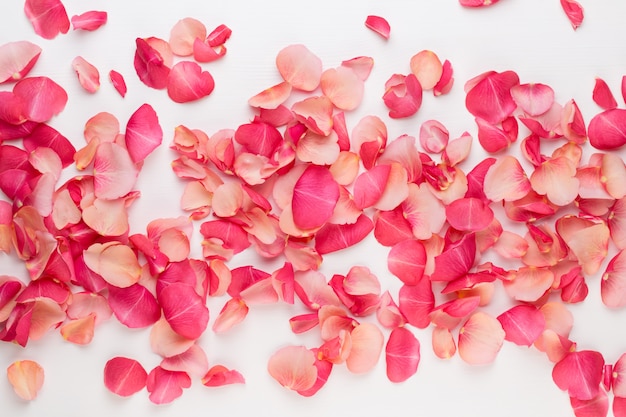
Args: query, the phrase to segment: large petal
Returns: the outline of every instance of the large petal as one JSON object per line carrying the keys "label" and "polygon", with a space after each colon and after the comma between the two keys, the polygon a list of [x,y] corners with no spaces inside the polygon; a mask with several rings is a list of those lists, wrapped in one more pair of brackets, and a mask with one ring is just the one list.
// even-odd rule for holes
{"label": "large petal", "polygon": [[170,98],[175,102],[180,103],[184,103],[198,100],[211,94],[215,86],[214,80],[211,74],[207,71],[203,71],[201,67],[196,63],[191,61],[181,61],[173,66],[168,76],[167,85],[167,91]]}
{"label": "large petal", "polygon": [[553,380],[560,389],[567,391],[570,396],[581,400],[591,400],[599,393],[604,365],[604,358],[600,353],[593,351],[575,351],[568,354],[554,366],[552,373]]}
{"label": "large petal", "polygon": [[64,109],[68,100],[68,96],[65,90],[58,84],[49,78],[44,76],[38,77],[30,77],[22,79],[14,86],[13,90],[14,94],[21,98],[25,104],[24,110],[24,114],[28,120],[35,122],[45,122],[49,120]]}
{"label": "large petal", "polygon": [[339,188],[328,169],[320,166],[310,165],[302,174],[294,186],[292,203],[293,217],[296,226],[302,229],[314,229],[323,226],[332,215],[339,198]]}
{"label": "large petal", "polygon": [[61,0],[26,0],[24,7],[25,13],[33,26],[35,33],[46,39],[53,39],[60,33],[64,34],[68,32],[70,27],[70,22],[65,8]]}
{"label": "large petal", "polygon": [[499,321],[486,313],[482,312],[475,312],[460,329],[458,347],[461,358],[467,363],[475,365],[484,365],[493,362],[503,343],[505,338],[505,333]]}
{"label": "large petal", "polygon": [[268,364],[268,370],[271,376],[280,384],[288,389],[296,391],[302,391],[311,388],[316,382],[318,372],[315,363],[315,356],[312,351],[302,346],[288,346],[279,350],[270,357]]}
{"label": "large petal", "polygon": [[163,136],[163,132],[159,122],[158,117],[154,109],[148,104],[143,104],[132,114],[127,123],[125,134],[125,142],[130,156],[133,162],[136,163],[143,161],[148,155],[162,143]]}
{"label": "large petal", "polygon": [[320,82],[322,71],[322,61],[306,47],[300,44],[296,44],[285,47],[281,50],[276,57],[276,65],[283,79],[288,82],[296,89],[306,91],[312,91],[316,89]]}
{"label": "large petal", "polygon": [[9,382],[12,386],[16,394],[21,398],[28,401],[36,398],[39,391],[42,388],[44,380],[44,370],[38,363],[30,360],[20,360],[12,363],[7,369],[7,377]]}
{"label": "large petal", "polygon": [[107,361],[104,370],[104,382],[106,387],[112,392],[120,396],[125,397],[130,396],[143,389],[146,385],[148,374],[140,363],[136,360],[124,357],[115,357]]}
{"label": "large petal", "polygon": [[0,48],[0,84],[11,81],[16,81],[21,79],[28,74],[38,60],[42,50],[39,46],[27,41],[17,41],[4,44]]}
{"label": "large petal", "polygon": [[346,360],[347,367],[350,372],[359,374],[367,372],[374,368],[378,361],[381,353],[384,342],[384,338],[382,333],[378,327],[370,323],[361,323],[352,330],[351,335],[352,346],[349,355]]}
{"label": "large petal", "polygon": [[406,380],[416,373],[420,359],[420,344],[411,331],[404,327],[400,327],[392,330],[386,346],[386,369],[387,375],[390,381],[398,383]]}

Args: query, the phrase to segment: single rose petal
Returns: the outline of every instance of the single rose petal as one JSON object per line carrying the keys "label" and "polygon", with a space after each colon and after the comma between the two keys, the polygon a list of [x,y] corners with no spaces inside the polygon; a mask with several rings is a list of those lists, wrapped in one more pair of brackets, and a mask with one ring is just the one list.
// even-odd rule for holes
{"label": "single rose petal", "polygon": [[138,174],[138,170],[131,158],[128,151],[121,146],[114,143],[105,142],[100,144],[97,149],[94,159],[94,188],[96,197],[107,199],[114,199],[122,197],[128,194],[134,187]]}
{"label": "single rose petal", "polygon": [[478,138],[481,145],[488,153],[497,153],[507,149],[517,139],[518,133],[518,126],[517,119],[511,116],[509,116],[503,120],[500,124],[492,124],[480,118],[475,119],[478,126]]}
{"label": "single rose petal", "polygon": [[316,234],[315,241],[315,250],[321,255],[347,248],[361,242],[373,229],[373,223],[368,216],[363,214],[359,216],[354,224],[347,224],[341,225],[331,224],[327,224],[320,229]]}
{"label": "single rose petal", "polygon": [[423,89],[419,81],[413,73],[406,76],[399,74],[393,74],[385,84],[385,92],[383,95],[383,100],[385,104],[389,109],[389,117],[394,118],[403,118],[411,116],[417,112],[421,108],[423,93]]}
{"label": "single rose petal", "polygon": [[227,26],[223,24],[220,24],[207,35],[206,39],[208,44],[212,47],[216,47],[225,43],[229,39],[232,34],[232,30]]}
{"label": "single rose petal", "polygon": [[[604,304],[610,308],[620,308],[626,305],[626,250],[623,249],[610,260],[602,277],[601,286],[601,297]],[[626,389],[624,395],[626,398]]]}
{"label": "single rose petal", "polygon": [[223,45],[212,46],[206,41],[196,38],[193,44],[193,56],[194,60],[200,63],[205,63],[212,62],[221,58],[227,53],[227,48]]}
{"label": "single rose petal", "polygon": [[333,105],[339,109],[348,111],[353,110],[358,107],[362,100],[364,92],[364,83],[353,70],[344,66],[328,69],[322,73],[320,81],[321,88],[324,95],[329,98]]}
{"label": "single rose petal", "polygon": [[[148,42],[150,39],[136,38],[136,50],[134,60],[134,67],[138,76],[143,83],[149,87],[157,89],[164,89],[168,86],[170,69],[166,61],[166,57],[158,50]],[[171,53],[172,50],[167,51]]]}
{"label": "single rose petal", "polygon": [[466,85],[467,94],[466,99],[466,107],[471,114],[491,124],[496,124],[501,122],[511,115],[517,106],[511,95],[511,88],[519,84],[519,77],[514,71],[507,71],[500,73],[492,71],[480,75],[469,81]]}
{"label": "single rose petal", "polygon": [[374,368],[378,361],[384,344],[384,338],[382,333],[378,327],[370,323],[361,323],[350,332],[352,344],[350,353],[346,360],[347,367],[350,372],[358,374],[368,372]]}
{"label": "single rose petal", "polygon": [[90,246],[83,252],[84,260],[89,269],[100,275],[109,283],[121,288],[128,287],[134,284],[139,280],[141,273],[141,267],[138,262],[136,255],[131,248],[119,242],[112,241],[104,244],[95,243]]}
{"label": "single rose petal", "polygon": [[163,358],[160,364],[161,368],[171,371],[178,371],[185,372],[193,377],[201,378],[206,374],[209,369],[208,359],[204,350],[196,344],[194,344],[184,352],[173,356]]}
{"label": "single rose petal", "polygon": [[626,110],[617,108],[604,111],[593,117],[588,126],[588,135],[590,143],[593,147],[602,150],[609,150],[618,148],[626,144]]}
{"label": "single rose petal", "polygon": [[449,133],[443,124],[435,120],[428,120],[421,125],[419,136],[420,143],[426,152],[433,153],[441,153],[447,146],[449,138]]}
{"label": "single rose petal", "polygon": [[15,42],[10,42],[0,46],[0,84],[7,82],[20,80],[29,73],[37,61],[42,51],[39,46],[27,41],[17,41]]}
{"label": "single rose petal", "polygon": [[605,362],[603,357],[600,353],[593,351],[575,351],[569,353],[560,361],[554,367],[552,373],[553,380],[560,389],[568,392],[570,396],[580,400],[592,400],[600,391],[599,387],[602,380],[602,375]]}
{"label": "single rose petal", "polygon": [[470,232],[479,231],[487,228],[494,218],[493,210],[481,200],[476,198],[463,198],[453,201],[451,204],[447,205],[445,210],[448,223],[457,230]]}
{"label": "single rose petal", "polygon": [[522,109],[528,116],[538,116],[548,111],[552,106],[554,102],[554,91],[550,86],[539,83],[528,83],[513,86],[510,91],[513,99]]}
{"label": "single rose petal", "polygon": [[77,56],[72,62],[72,66],[78,77],[79,82],[85,91],[92,93],[97,92],[100,86],[99,72],[98,72],[97,68],[80,56]]}
{"label": "single rose petal", "polygon": [[410,223],[405,218],[400,207],[390,211],[377,211],[374,217],[374,236],[379,243],[384,246],[393,246],[405,240],[414,238]]}
{"label": "single rose petal", "polygon": [[27,401],[34,400],[37,396],[38,392],[42,388],[44,380],[44,370],[38,363],[30,360],[20,360],[12,363],[7,369],[7,377],[15,392],[19,397]]}
{"label": "single rose petal", "polygon": [[311,388],[316,382],[318,372],[315,363],[315,356],[312,351],[302,346],[288,346],[279,350],[272,355],[268,362],[268,371],[273,378],[280,384],[288,389],[296,391],[302,391]]}
{"label": "single rose petal", "polygon": [[499,315],[497,318],[506,334],[505,339],[519,345],[531,346],[537,338],[541,335],[545,328],[545,319],[542,313],[535,307],[531,305],[520,305],[512,308]]}
{"label": "single rose petal", "polygon": [[390,381],[398,383],[406,380],[416,373],[420,359],[420,344],[411,331],[404,327],[400,327],[392,330],[385,349],[386,353],[387,376]]}
{"label": "single rose petal", "polygon": [[365,26],[378,34],[385,39],[389,39],[390,33],[390,26],[388,22],[385,18],[379,16],[373,15],[367,15],[365,22]]}
{"label": "single rose petal", "polygon": [[576,173],[576,165],[566,157],[558,157],[549,159],[541,164],[531,175],[530,179],[530,183],[533,189],[540,195],[545,195],[553,203],[558,206],[565,206],[571,203],[578,196],[579,180],[575,177]]}
{"label": "single rose petal", "polygon": [[429,90],[435,87],[442,77],[443,71],[443,66],[438,56],[433,51],[427,50],[422,50],[411,58],[410,63],[411,72],[415,75],[424,90]]}
{"label": "single rose petal", "polygon": [[411,285],[416,285],[423,277],[427,258],[426,251],[423,244],[419,241],[414,239],[408,239],[394,245],[391,249],[388,255],[387,263],[389,271],[400,279],[404,284]]}
{"label": "single rose petal", "polygon": [[438,358],[445,359],[450,359],[456,352],[456,346],[454,338],[449,329],[440,327],[434,327],[432,334],[432,342],[433,350],[435,354]]}
{"label": "single rose petal", "polygon": [[581,5],[577,1],[573,0],[560,0],[561,5],[563,10],[567,16],[574,30],[575,30],[581,25],[584,18],[584,11]]}
{"label": "single rose petal", "polygon": [[243,376],[238,371],[234,370],[230,370],[225,367],[221,365],[215,365],[208,370],[206,374],[202,378],[202,384],[208,387],[217,387],[232,384],[244,384],[245,380]]}
{"label": "single rose petal", "polygon": [[150,394],[148,399],[155,404],[167,404],[171,402],[182,395],[183,389],[191,387],[191,379],[187,373],[178,371],[170,371],[158,366],[148,374],[146,382],[146,388]]}
{"label": "single rose petal", "polygon": [[399,295],[399,309],[406,318],[408,323],[418,328],[426,328],[430,323],[430,314],[434,308],[435,299],[430,281],[426,279],[422,279],[415,285],[404,285],[400,288]]}
{"label": "single rose petal", "polygon": [[173,53],[179,56],[189,56],[193,54],[193,44],[196,39],[204,40],[207,36],[207,31],[205,25],[196,19],[188,17],[178,21],[171,30],[169,41]]}
{"label": "single rose petal", "polygon": [[68,96],[65,90],[59,85],[48,77],[43,76],[39,77],[30,77],[22,79],[14,86],[13,93],[22,99],[25,104],[24,109],[24,114],[28,120],[35,122],[46,122],[63,110],[68,100]]}
{"label": "single rose petal", "polygon": [[339,189],[330,172],[326,168],[313,165],[310,165],[302,174],[294,186],[292,205],[294,222],[299,227],[303,229],[312,229],[320,227],[331,217],[339,197]]}
{"label": "single rose petal", "polygon": [[204,71],[197,63],[189,61],[181,61],[173,66],[168,76],[167,91],[170,98],[177,103],[184,103],[197,100],[209,95],[213,90],[215,85],[213,77],[208,71]]}
{"label": "single rose petal", "polygon": [[470,317],[460,329],[458,345],[460,357],[466,362],[473,365],[484,365],[493,362],[503,343],[506,335],[499,321],[486,313],[482,312],[476,312]]}
{"label": "single rose petal", "polygon": [[116,91],[124,98],[127,92],[127,86],[123,75],[118,72],[112,69],[109,73],[109,77],[112,84]]}
{"label": "single rose petal", "polygon": [[626,398],[626,354],[622,354],[616,362],[613,368],[611,377],[612,379],[612,389],[615,396],[618,397]]}
{"label": "single rose petal", "polygon": [[196,339],[200,337],[204,331],[207,325],[209,317],[209,311],[202,298],[198,295],[193,287],[182,283],[172,283],[161,290],[157,296],[163,310],[164,317],[175,332],[188,339]]}
{"label": "single rose petal", "polygon": [[444,206],[442,202],[434,196],[426,184],[417,185],[412,182],[409,186],[409,194],[407,198],[401,205],[404,218],[408,221],[411,226],[414,237],[422,240],[429,239],[434,233],[438,233],[445,223],[446,219]]}
{"label": "single rose petal", "polygon": [[24,7],[25,13],[32,25],[36,33],[40,36],[46,39],[53,39],[60,33],[64,34],[68,32],[70,27],[70,21],[63,3],[59,0],[26,0]]}
{"label": "single rose petal", "polygon": [[276,65],[283,79],[291,84],[293,88],[304,91],[312,91],[316,89],[320,82],[322,71],[322,61],[306,47],[300,44],[295,44],[283,48],[278,54],[276,58]]}
{"label": "single rose petal", "polygon": [[484,178],[484,188],[486,197],[493,201],[502,201],[500,200],[511,201],[518,200],[527,195],[531,188],[531,185],[523,169],[515,157],[507,155],[500,159],[494,164],[490,166]]}
{"label": "single rose petal", "polygon": [[[590,400],[581,400],[574,397],[570,397],[570,402],[573,411],[576,417],[602,417],[607,416],[609,408],[609,397],[602,389],[595,397]],[[623,417],[624,410],[620,408],[625,406],[618,401],[622,399],[618,397],[614,397],[613,408],[614,417]]]}
{"label": "single rose petal", "polygon": [[458,241],[448,247],[439,255],[435,257],[435,269],[431,276],[431,280],[436,281],[451,281],[463,277],[471,268],[474,264],[476,256],[476,240],[474,232],[465,235]]}
{"label": "single rose petal", "polygon": [[[593,98],[594,102],[604,110],[608,110],[617,108],[617,103],[610,89],[610,88],[604,80],[598,77],[596,77],[592,98]],[[562,3],[566,2],[568,0],[564,0]]]}
{"label": "single rose petal", "polygon": [[252,122],[252,123],[240,125],[237,129],[234,135],[235,141],[240,144],[248,151],[252,153],[270,158],[283,141],[283,137],[278,129],[271,125],[263,122]]}
{"label": "single rose petal", "polygon": [[248,101],[249,106],[266,109],[276,109],[288,99],[291,94],[292,88],[291,84],[285,81],[280,83],[266,89],[252,97]]}
{"label": "single rose petal", "polygon": [[547,290],[551,287],[554,281],[554,274],[550,269],[533,267],[520,267],[515,273],[511,279],[503,282],[504,287],[507,293],[510,297],[519,301],[525,301],[532,302],[537,300],[544,295]]}
{"label": "single rose petal", "polygon": [[95,323],[95,315],[91,315],[83,318],[69,320],[61,326],[60,331],[63,338],[69,342],[79,345],[88,345],[92,340],[94,335]]}
{"label": "single rose petal", "polygon": [[71,21],[74,30],[78,30],[95,31],[107,22],[108,17],[107,12],[103,11],[88,11],[80,15],[76,15],[72,16]]}

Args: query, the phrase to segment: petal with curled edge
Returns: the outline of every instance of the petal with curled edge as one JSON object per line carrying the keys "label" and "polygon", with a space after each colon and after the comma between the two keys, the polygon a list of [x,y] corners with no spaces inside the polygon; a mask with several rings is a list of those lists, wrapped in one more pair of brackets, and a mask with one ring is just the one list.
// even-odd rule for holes
{"label": "petal with curled edge", "polygon": [[374,63],[373,58],[368,56],[359,56],[348,60],[342,61],[341,65],[348,68],[352,69],[362,81],[366,81],[371,73]]}
{"label": "petal with curled edge", "polygon": [[392,330],[385,348],[386,356],[386,371],[388,379],[392,382],[398,383],[405,381],[417,372],[420,359],[420,343],[410,330],[405,327],[399,327]]}
{"label": "petal with curled edge", "polygon": [[441,153],[447,146],[449,138],[449,133],[443,124],[435,120],[427,120],[421,125],[419,135],[420,144],[426,152],[433,153]]}
{"label": "petal with curled edge", "polygon": [[459,0],[459,2],[462,6],[467,7],[483,7],[490,6],[498,2],[500,0]]}
{"label": "petal with curled edge", "polygon": [[560,0],[561,5],[563,10],[568,18],[574,30],[575,30],[582,24],[584,17],[584,11],[581,5],[577,1],[573,0]]}
{"label": "petal with curled edge", "polygon": [[188,17],[178,21],[171,29],[169,41],[173,53],[179,56],[189,56],[193,54],[193,44],[196,39],[204,40],[207,35],[207,30],[204,24],[196,19]]}
{"label": "petal with curled edge", "polygon": [[246,382],[242,374],[235,370],[231,370],[221,365],[215,365],[208,370],[206,374],[202,378],[201,383],[208,387],[217,387],[232,384],[243,384]]}
{"label": "petal with curled edge", "polygon": [[87,12],[77,15],[72,16],[71,21],[74,30],[96,31],[100,27],[107,23],[108,16],[107,12],[103,11],[87,11]]}
{"label": "petal with curled edge", "polygon": [[131,248],[119,242],[113,241],[103,244],[95,243],[90,246],[83,252],[84,260],[89,269],[100,275],[109,283],[118,287],[123,288],[128,287],[138,282],[141,275],[141,267],[138,262],[136,255]]}
{"label": "petal with curled edge", "polygon": [[310,389],[316,382],[318,374],[317,368],[315,365],[315,354],[310,350],[303,346],[288,346],[279,350],[272,355],[268,362],[268,371],[275,380],[285,388],[295,391],[302,391]]}
{"label": "petal with curled edge", "polygon": [[54,39],[59,33],[64,34],[68,32],[70,27],[70,21],[63,3],[59,0],[26,0],[24,7],[25,14],[31,23],[36,33],[45,39]]}
{"label": "petal with curled edge", "polygon": [[435,270],[431,276],[431,280],[436,281],[451,281],[463,277],[471,269],[474,264],[476,256],[476,238],[474,233],[470,233],[465,235],[458,241],[448,247],[439,255],[435,257]]}
{"label": "petal with curled edge", "polygon": [[416,285],[423,277],[427,258],[426,251],[421,241],[413,239],[408,239],[394,245],[391,249],[388,255],[387,263],[389,271],[407,285]]}
{"label": "petal with curled edge", "polygon": [[291,94],[292,88],[291,84],[285,81],[277,84],[262,91],[249,99],[247,103],[251,106],[266,109],[276,109],[288,99]]}
{"label": "petal with curled edge", "polygon": [[512,97],[519,107],[529,116],[538,116],[548,111],[554,102],[554,91],[550,86],[539,83],[528,83],[526,84],[520,84],[512,87],[510,92]]}
{"label": "petal with curled edge", "polygon": [[179,371],[170,371],[158,366],[147,375],[146,388],[150,394],[148,399],[155,404],[167,404],[171,402],[182,395],[183,389],[191,387],[191,379],[187,373]]}
{"label": "petal with curled edge", "polygon": [[379,35],[385,39],[389,39],[390,35],[390,31],[391,29],[389,23],[385,18],[375,15],[367,15],[365,22],[365,26],[369,29],[375,32]]}
{"label": "petal with curled edge", "polygon": [[579,400],[591,400],[599,393],[602,380],[602,375],[605,362],[603,357],[599,352],[586,350],[588,351],[576,351],[568,353],[565,357],[554,366],[552,373],[553,380],[560,389],[568,392],[569,395]]}
{"label": "petal with curled edge", "polygon": [[458,347],[461,358],[466,362],[473,365],[483,365],[488,364],[494,361],[505,339],[505,333],[499,321],[486,313],[482,312],[476,312],[469,318],[461,328],[459,332],[459,336]]}
{"label": "petal with curled edge", "polygon": [[37,45],[28,41],[18,41],[14,42],[10,42],[0,46],[0,84],[7,82],[20,80],[28,74],[37,61],[41,53],[42,49]]}
{"label": "petal with curled edge", "polygon": [[328,69],[322,73],[320,83],[323,94],[329,98],[333,105],[339,109],[348,111],[356,109],[360,104],[362,100],[364,92],[364,83],[353,70],[344,66],[338,66],[340,67]]}
{"label": "petal with curled edge", "polygon": [[411,226],[414,237],[421,240],[428,239],[435,233],[439,232],[445,223],[446,219],[444,206],[440,200],[435,197],[426,184],[417,185],[412,182],[409,186],[409,194],[406,200],[402,204],[402,213]]}
{"label": "petal with curled edge", "polygon": [[295,44],[283,48],[278,54],[276,58],[276,66],[283,79],[291,84],[294,89],[305,91],[314,91],[319,85],[322,73],[322,63],[320,59],[305,46],[300,44]]}
{"label": "petal with curled edge", "polygon": [[122,98],[124,98],[127,92],[127,86],[124,78],[122,74],[114,70],[110,70],[109,74],[109,78],[115,90],[119,93]]}
{"label": "petal with curled edge", "polygon": [[7,369],[7,377],[16,394],[21,398],[28,401],[35,399],[44,382],[44,370],[37,362],[30,360],[20,360],[12,363]]}
{"label": "petal with curled edge", "polygon": [[206,354],[202,348],[196,344],[194,344],[182,353],[169,357],[163,358],[160,364],[161,368],[171,371],[178,371],[185,372],[193,377],[200,378],[205,375],[209,368],[208,360]]}
{"label": "petal with curled edge", "polygon": [[508,155],[501,158],[491,165],[487,171],[484,178],[484,188],[486,197],[493,201],[497,202],[502,200],[509,201],[518,200],[527,195],[531,188],[530,182],[518,160],[512,156]]}
{"label": "petal with curled edge", "polygon": [[167,91],[170,98],[177,103],[185,103],[198,100],[211,94],[215,87],[215,83],[211,74],[207,71],[203,71],[201,67],[197,63],[190,61],[182,61],[177,63],[172,67],[167,79]]}
{"label": "petal with curled edge", "polygon": [[163,89],[167,87],[170,70],[170,67],[166,61],[166,57],[163,56],[161,52],[171,52],[171,50],[163,51],[157,50],[155,42],[150,43],[150,39],[136,38],[136,50],[134,60],[134,67],[138,76],[143,83],[149,87],[157,89]]}
{"label": "petal with curled edge", "polygon": [[100,84],[99,72],[96,67],[87,61],[81,56],[77,56],[72,62],[72,66],[78,77],[79,82],[85,91],[93,94],[98,91]]}
{"label": "petal with curled edge", "polygon": [[423,95],[423,89],[419,81],[413,73],[406,76],[399,74],[395,74],[390,77],[385,84],[385,92],[383,95],[383,100],[385,104],[389,109],[389,117],[394,118],[404,118],[414,115],[421,107]]}
{"label": "petal with curled edge", "polygon": [[573,216],[564,216],[558,220],[556,225],[558,233],[568,246],[576,257],[583,270],[586,275],[592,275],[597,272],[608,253],[608,243],[610,236],[609,227],[603,222],[595,222]]}
{"label": "petal with curled edge", "polygon": [[356,374],[366,373],[373,369],[377,363],[381,354],[384,342],[384,338],[382,333],[378,327],[370,323],[361,323],[350,332],[352,344],[350,353],[346,360],[346,364],[349,371]]}
{"label": "petal with curled edge", "polygon": [[433,89],[441,79],[443,72],[443,65],[439,58],[433,51],[427,50],[422,50],[413,56],[410,61],[411,72],[415,75],[423,89],[428,90]]}

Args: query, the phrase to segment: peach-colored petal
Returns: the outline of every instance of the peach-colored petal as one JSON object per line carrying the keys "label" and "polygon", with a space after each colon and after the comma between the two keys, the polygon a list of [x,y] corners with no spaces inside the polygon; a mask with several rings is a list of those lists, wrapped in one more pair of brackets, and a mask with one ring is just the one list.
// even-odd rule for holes
{"label": "peach-colored petal", "polygon": [[426,185],[417,185],[412,182],[409,186],[409,195],[402,205],[403,215],[411,225],[414,236],[421,240],[430,238],[431,235],[440,231],[446,219],[444,206],[432,193]]}
{"label": "peach-colored petal", "polygon": [[123,199],[109,200],[99,199],[97,198],[93,200],[92,204],[83,208],[82,218],[85,223],[95,231],[104,236],[120,236],[129,231],[128,215],[126,209],[126,203]]}
{"label": "peach-colored petal", "polygon": [[343,186],[347,186],[353,182],[357,176],[359,169],[359,164],[360,160],[357,154],[347,151],[340,151],[338,156],[329,168],[329,170],[337,183]]}
{"label": "peach-colored petal", "polygon": [[476,312],[468,319],[459,331],[459,336],[458,347],[461,358],[466,362],[473,365],[484,365],[493,362],[503,343],[505,338],[505,333],[499,321],[486,313],[482,312]]}
{"label": "peach-colored petal", "polygon": [[45,39],[54,39],[59,33],[64,34],[68,32],[70,27],[70,21],[63,3],[59,0],[26,0],[24,7],[24,12],[31,23],[36,33]]}
{"label": "peach-colored petal", "polygon": [[429,50],[422,50],[411,58],[410,63],[411,72],[415,75],[424,90],[429,90],[435,87],[441,78],[443,71],[443,66],[438,56],[433,52]]}
{"label": "peach-colored petal", "polygon": [[27,401],[34,400],[42,387],[44,382],[44,370],[37,362],[29,360],[20,360],[12,363],[7,369],[7,377],[15,392],[19,397]]}
{"label": "peach-colored petal", "polygon": [[266,109],[276,109],[288,99],[291,94],[292,88],[291,84],[285,81],[266,89],[252,97],[248,101],[249,106]]}
{"label": "peach-colored petal", "polygon": [[626,305],[626,251],[621,249],[610,261],[602,277],[601,286],[601,295],[603,303],[610,308],[620,308]]}
{"label": "peach-colored petal", "polygon": [[327,96],[319,96],[317,97],[309,97],[297,102],[292,105],[292,110],[298,120],[306,126],[307,128],[320,135],[328,136],[332,132],[333,120],[332,116],[333,108],[333,103]]}
{"label": "peach-colored petal", "polygon": [[287,346],[274,353],[270,358],[268,364],[268,370],[271,376],[280,384],[286,388],[295,391],[306,390],[310,388],[315,384],[317,377],[317,369],[314,364],[315,362],[315,356],[312,351],[302,346]]}
{"label": "peach-colored petal", "polygon": [[517,300],[530,302],[538,300],[552,285],[554,281],[554,275],[551,270],[545,268],[523,267],[518,269],[511,280],[503,282],[505,290],[509,296]]}
{"label": "peach-colored petal", "polygon": [[608,243],[610,235],[609,229],[604,222],[595,223],[591,221],[572,216],[565,216],[557,221],[557,231],[574,254],[583,268],[583,272],[588,275],[593,275],[598,271],[608,252]]}
{"label": "peach-colored petal", "polygon": [[207,35],[207,30],[203,23],[191,17],[187,17],[178,21],[171,30],[170,34],[169,43],[173,53],[179,56],[189,56],[193,54],[193,44],[196,39],[204,40]]}
{"label": "peach-colored petal", "polygon": [[364,83],[353,70],[344,66],[328,69],[322,73],[320,84],[323,94],[328,97],[334,106],[342,110],[353,110],[358,107],[362,100],[364,91]]}
{"label": "peach-colored petal", "polygon": [[510,201],[517,200],[525,196],[531,190],[531,185],[523,169],[516,158],[508,155],[501,158],[487,170],[484,180],[484,186],[485,194],[491,201]]}
{"label": "peach-colored petal", "polygon": [[93,314],[86,317],[71,320],[62,325],[60,331],[63,338],[72,343],[80,345],[85,345],[90,343],[94,336],[95,318]]}
{"label": "peach-colored petal", "polygon": [[283,79],[291,84],[293,88],[305,91],[314,91],[319,85],[322,72],[322,63],[320,59],[307,48],[303,45],[299,44],[284,47],[278,54],[276,58],[276,65]]}
{"label": "peach-colored petal", "polygon": [[576,167],[569,159],[562,157],[548,159],[540,166],[536,168],[530,178],[530,182],[533,189],[540,195],[546,195],[551,202],[559,206],[564,206],[571,203],[578,195],[579,180],[576,177]]}
{"label": "peach-colored petal", "polygon": [[131,191],[135,184],[136,179],[138,175],[138,170],[126,149],[114,143],[104,142],[98,146],[94,159],[94,188],[96,197],[110,200],[125,196]]}
{"label": "peach-colored petal", "polygon": [[440,327],[436,326],[433,330],[432,335],[432,344],[433,350],[436,356],[441,359],[450,359],[456,352],[456,346],[453,335],[448,328]]}
{"label": "peach-colored petal", "polygon": [[238,383],[241,384],[245,383],[244,377],[238,371],[234,370],[230,370],[223,366],[219,365],[216,365],[210,368],[202,378],[202,384],[208,387],[216,387],[225,385]]}
{"label": "peach-colored petal", "polygon": [[194,340],[188,339],[180,335],[173,330],[164,317],[156,322],[152,327],[150,333],[150,345],[153,352],[165,358],[182,354],[190,348],[194,344]]}
{"label": "peach-colored petal", "polygon": [[377,326],[369,323],[361,323],[351,331],[351,335],[352,347],[349,355],[346,360],[346,364],[349,371],[357,374],[369,372],[377,363],[381,354],[384,342],[383,334]]}
{"label": "peach-colored petal", "polygon": [[249,309],[245,301],[239,298],[232,298],[224,305],[214,323],[212,328],[214,332],[219,333],[227,331],[234,326],[244,320],[248,313]]}
{"label": "peach-colored petal", "polygon": [[468,133],[464,131],[463,135],[450,141],[445,148],[442,155],[442,161],[450,166],[455,166],[467,159],[470,154],[473,140],[472,136]]}
{"label": "peach-colored petal", "polygon": [[124,288],[136,283],[139,279],[141,275],[141,267],[138,262],[135,254],[130,247],[114,241],[103,244],[96,243],[90,246],[84,252],[84,259],[89,269],[103,277],[107,282],[118,287]]}

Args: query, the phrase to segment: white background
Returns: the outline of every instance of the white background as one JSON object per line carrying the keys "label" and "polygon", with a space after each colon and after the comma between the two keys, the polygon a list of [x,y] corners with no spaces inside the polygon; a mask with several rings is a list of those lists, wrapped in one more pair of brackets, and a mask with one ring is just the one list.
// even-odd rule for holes
{"label": "white background", "polygon": [[[110,21],[97,32],[70,33],[48,42],[35,35],[23,12],[23,0],[4,0],[0,17],[0,43],[27,39],[40,45],[44,52],[31,75],[48,75],[67,89],[70,99],[65,111],[50,123],[79,147],[83,145],[82,132],[85,121],[102,110],[116,114],[123,126],[133,111],[146,101],[156,109],[165,134],[164,144],[148,158],[137,185],[143,195],[131,209],[131,233],[144,232],[146,223],[155,218],[181,216],[178,202],[183,187],[168,167],[175,154],[168,148],[175,127],[181,124],[211,133],[223,128],[235,128],[253,116],[246,102],[249,97],[281,80],[273,62],[278,50],[292,43],[304,43],[323,60],[325,68],[336,66],[343,60],[366,54],[376,61],[362,105],[348,117],[349,129],[363,115],[377,114],[387,121],[390,139],[405,133],[417,136],[421,122],[433,118],[441,121],[455,138],[466,130],[476,136],[475,124],[464,106],[463,84],[472,77],[488,70],[516,70],[522,82],[540,82],[552,85],[561,104],[574,97],[588,122],[599,110],[590,99],[596,75],[609,83],[623,107],[618,85],[626,69],[625,28],[626,2],[615,0],[581,0],[586,10],[585,22],[574,33],[557,0],[504,0],[492,7],[478,10],[463,9],[456,0],[370,1],[321,0],[304,3],[285,0],[201,2],[192,0],[119,0],[65,1],[69,16],[89,10],[106,10]],[[24,348],[6,343],[0,345],[0,372],[15,360],[34,359],[45,368],[46,380],[38,398],[30,404],[17,399],[6,379],[0,375],[2,415],[41,416],[184,416],[227,415],[287,416],[392,415],[433,416],[572,416],[568,397],[551,380],[552,365],[540,352],[506,343],[494,364],[483,367],[466,366],[457,356],[447,362],[437,359],[431,351],[429,331],[415,331],[422,344],[422,360],[417,374],[404,384],[391,384],[385,377],[384,355],[375,370],[365,376],[353,376],[342,366],[335,367],[327,385],[313,398],[305,399],[280,387],[266,372],[267,359],[277,349],[288,344],[304,344],[312,348],[320,343],[314,329],[310,335],[294,335],[289,331],[288,318],[304,311],[300,305],[253,307],[245,323],[218,337],[208,330],[199,342],[207,351],[210,363],[235,368],[245,375],[248,384],[208,389],[197,381],[173,404],[157,407],[148,401],[146,390],[126,400],[107,392],[101,380],[105,361],[116,355],[135,357],[149,370],[161,360],[148,349],[148,330],[129,331],[113,319],[99,327],[90,346],[81,347],[65,342],[56,331]],[[132,66],[136,38],[153,36],[168,39],[170,29],[181,17],[196,17],[210,29],[223,23],[233,30],[225,59],[204,66],[215,77],[216,87],[211,96],[193,104],[175,105],[164,91],[150,90],[139,82]],[[384,83],[392,73],[408,73],[411,55],[428,48],[453,64],[456,83],[451,94],[436,99],[427,92],[419,114],[403,121],[390,121],[381,99]],[[600,304],[598,277],[589,277],[590,295],[584,305],[571,307],[576,320],[572,337],[582,349],[598,349],[613,363],[626,348],[624,311],[609,311]],[[321,270],[326,274],[346,273],[351,265],[368,265],[395,296],[399,283],[386,270],[386,250],[371,240],[353,250],[327,256]],[[93,96],[81,91],[71,67],[72,58],[81,55],[100,69],[103,87]],[[387,42],[363,26],[367,14],[384,15],[392,25],[391,38]],[[111,68],[124,74],[130,90],[125,100],[118,96],[106,77]],[[26,278],[27,273],[14,259],[0,253],[1,273]],[[261,263],[254,254],[236,257],[230,266],[252,264],[270,271],[278,264]],[[486,156],[475,140],[471,161],[464,166],[467,171]],[[490,310],[494,315],[504,311],[501,291]],[[209,301],[213,320],[226,299]],[[193,256],[200,257],[199,235],[195,230]]]}

